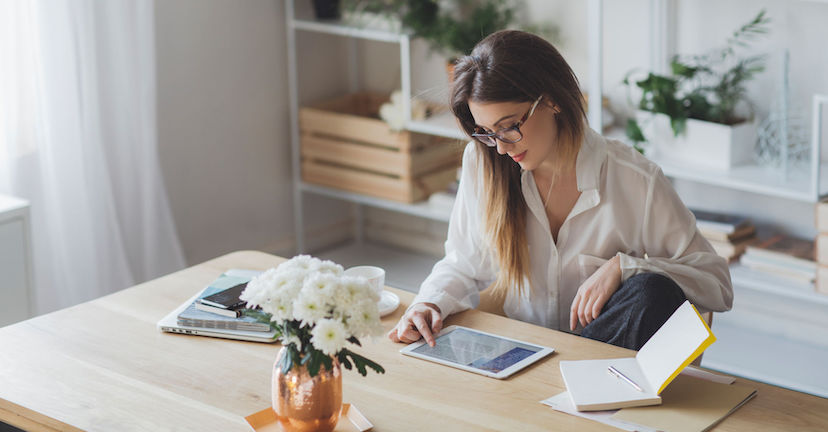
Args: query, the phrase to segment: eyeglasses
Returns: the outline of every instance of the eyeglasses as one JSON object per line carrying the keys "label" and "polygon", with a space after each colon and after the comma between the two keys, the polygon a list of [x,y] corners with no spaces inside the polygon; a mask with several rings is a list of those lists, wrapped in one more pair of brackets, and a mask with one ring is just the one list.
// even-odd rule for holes
{"label": "eyeglasses", "polygon": [[497,143],[496,139],[509,144],[517,143],[524,137],[519,127],[522,126],[534,112],[543,95],[540,95],[534,102],[530,108],[517,123],[510,127],[501,129],[495,132],[489,133],[483,132],[482,128],[476,128],[474,133],[471,134],[472,137],[484,144],[490,147],[496,147]]}

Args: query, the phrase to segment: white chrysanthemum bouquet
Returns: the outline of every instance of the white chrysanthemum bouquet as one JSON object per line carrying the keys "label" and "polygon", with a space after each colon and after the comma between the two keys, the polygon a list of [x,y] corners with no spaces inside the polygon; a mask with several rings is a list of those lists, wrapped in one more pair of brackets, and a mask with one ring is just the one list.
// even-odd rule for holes
{"label": "white chrysanthemum bouquet", "polygon": [[379,373],[384,373],[384,369],[378,364],[347,349],[346,342],[360,345],[359,338],[379,335],[382,331],[377,303],[379,298],[364,278],[345,276],[343,267],[331,261],[323,261],[307,255],[299,255],[261,274],[250,281],[240,298],[247,303],[247,314],[271,324],[286,351],[280,366],[285,374],[295,365],[306,365],[311,376],[316,376],[322,363],[331,371],[333,357],[350,370],[353,364],[362,376],[366,376],[368,367]]}

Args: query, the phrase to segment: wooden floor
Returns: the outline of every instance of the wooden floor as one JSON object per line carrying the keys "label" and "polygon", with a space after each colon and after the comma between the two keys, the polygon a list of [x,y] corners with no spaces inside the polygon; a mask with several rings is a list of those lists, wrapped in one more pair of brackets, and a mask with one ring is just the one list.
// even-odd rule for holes
{"label": "wooden floor", "polygon": [[[767,294],[756,294],[749,290],[737,289],[734,309],[727,313],[714,315],[713,330],[719,340],[704,353],[702,366],[729,374],[764,382],[828,398],[828,344],[809,342],[816,331],[826,333],[825,329],[816,327],[805,320],[800,324],[790,315],[810,307],[809,314],[828,314],[828,310],[814,309],[814,305],[800,305],[794,301],[770,298]],[[420,285],[438,259],[434,257],[404,252],[398,249],[369,243],[358,244],[351,243],[315,255],[333,260],[347,267],[365,264],[377,265],[386,269],[388,285],[416,293]],[[756,304],[771,305],[776,309],[772,313],[756,311]],[[791,312],[786,314],[783,308]]]}

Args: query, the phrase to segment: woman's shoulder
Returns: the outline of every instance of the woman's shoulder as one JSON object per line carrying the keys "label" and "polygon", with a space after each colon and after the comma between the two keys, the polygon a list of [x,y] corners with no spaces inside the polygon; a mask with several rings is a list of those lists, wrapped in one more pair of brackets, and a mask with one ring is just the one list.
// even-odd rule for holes
{"label": "woman's shoulder", "polygon": [[630,145],[616,139],[604,138],[604,142],[607,150],[607,160],[609,164],[607,174],[628,177],[638,177],[648,182],[661,175],[660,167],[655,163],[647,158]]}

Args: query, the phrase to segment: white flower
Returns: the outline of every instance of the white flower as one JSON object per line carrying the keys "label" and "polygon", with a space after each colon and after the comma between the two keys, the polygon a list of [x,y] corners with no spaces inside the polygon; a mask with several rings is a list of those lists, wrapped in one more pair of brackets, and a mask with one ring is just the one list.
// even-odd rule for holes
{"label": "white flower", "polygon": [[358,338],[369,336],[377,336],[382,333],[382,329],[380,319],[377,303],[369,299],[364,299],[351,307],[350,313],[347,319],[347,328],[350,334]]}
{"label": "white flower", "polygon": [[348,335],[344,325],[339,320],[325,319],[321,319],[311,331],[311,342],[315,348],[321,351],[327,355],[334,355],[342,349],[347,341]]}
{"label": "white flower", "polygon": [[295,269],[303,270],[307,272],[314,272],[318,270],[321,263],[321,260],[308,255],[298,255],[280,264],[279,268],[280,270]]}
{"label": "white flower", "polygon": [[349,310],[355,304],[367,296],[368,291],[370,291],[370,287],[366,279],[362,277],[344,276],[339,279],[339,286],[334,295],[335,309],[343,314]]}
{"label": "white flower", "polygon": [[327,273],[331,274],[335,276],[341,276],[344,272],[344,268],[340,265],[333,262],[334,261],[326,260],[319,263],[318,267],[318,271],[323,273]]}
{"label": "white flower", "polygon": [[311,326],[327,316],[328,312],[328,307],[319,295],[313,291],[307,292],[302,291],[293,303],[293,318],[302,322],[302,326]]}
{"label": "white flower", "polygon": [[260,307],[263,311],[272,315],[271,321],[279,321],[291,318],[293,301],[301,290],[301,281],[304,277],[304,272],[300,270],[289,270],[271,268],[251,280],[239,298],[246,301],[248,307]]}
{"label": "white flower", "polygon": [[240,299],[246,301],[249,307],[253,307],[258,306],[265,302],[268,297],[275,291],[277,283],[276,280],[278,273],[277,269],[272,268],[251,279],[240,296]]}
{"label": "white flower", "polygon": [[340,278],[330,273],[317,273],[306,278],[302,288],[302,294],[315,297],[317,301],[323,304],[332,306],[334,302],[334,297],[339,287]]}

